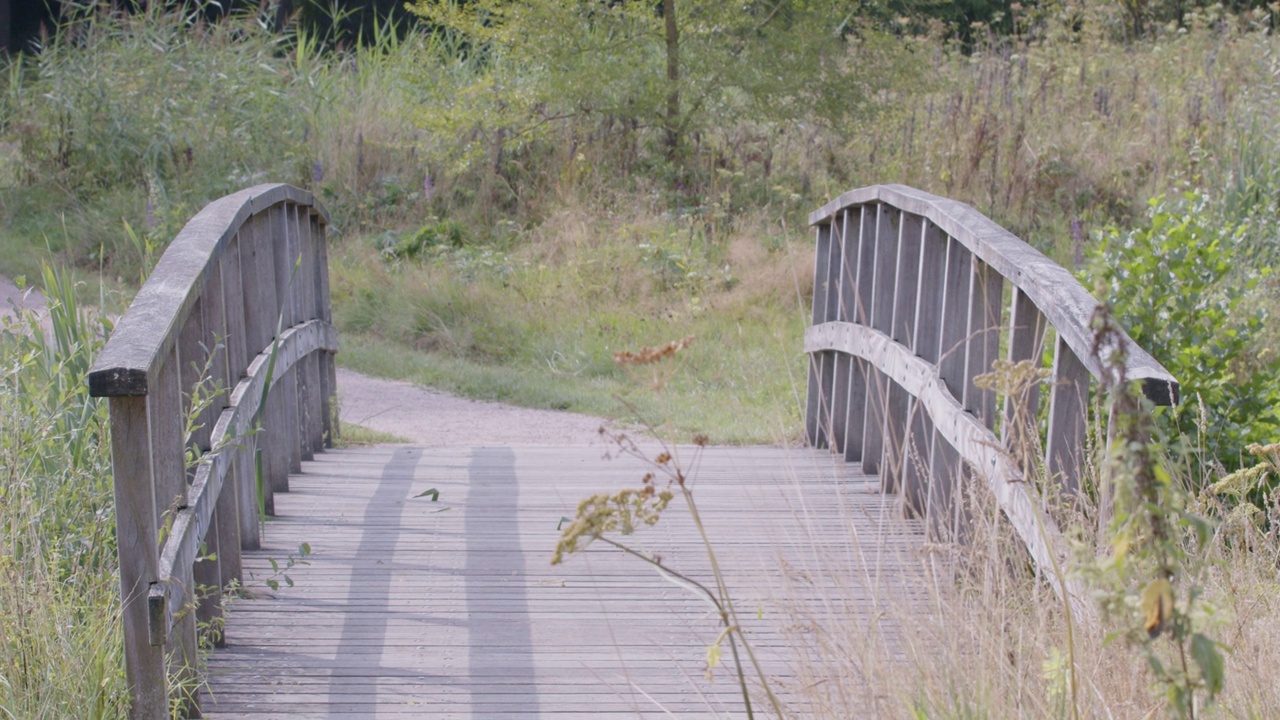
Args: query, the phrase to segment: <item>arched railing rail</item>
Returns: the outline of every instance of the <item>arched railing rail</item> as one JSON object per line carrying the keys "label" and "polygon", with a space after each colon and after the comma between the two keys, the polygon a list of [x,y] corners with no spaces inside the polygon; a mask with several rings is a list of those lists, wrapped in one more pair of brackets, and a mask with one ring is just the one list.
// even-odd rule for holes
{"label": "arched railing rail", "polygon": [[168,718],[171,698],[177,696],[189,714],[196,715],[197,626],[217,623],[222,607],[222,589],[241,581],[241,550],[258,548],[261,514],[273,512],[273,493],[288,489],[288,475],[328,443],[334,431],[331,418],[337,336],[331,324],[325,234],[328,216],[309,193],[287,185],[257,185],[206,205],[177,235],[115,329],[88,376],[91,395],[109,397],[127,678],[132,692],[131,718]]}
{"label": "arched railing rail", "polygon": [[[811,354],[806,424],[808,442],[838,452],[870,473],[879,473],[885,491],[901,492],[908,511],[925,516],[932,531],[963,535],[964,517],[955,499],[965,472],[983,476],[1039,567],[1051,576],[1066,546],[1048,510],[1052,497],[1069,498],[1079,493],[1087,440],[1090,381],[1102,373],[1091,351],[1094,333],[1090,325],[1098,301],[1065,269],[967,205],[900,185],[881,185],[850,191],[809,215],[817,237],[812,325],[805,334],[805,351]],[[1125,360],[1126,373],[1156,405],[1177,403],[1178,383],[1156,360],[1129,340]],[[1045,371],[1049,379],[1004,396],[976,378],[990,372],[999,357]],[[1043,494],[1026,481],[1034,471],[1050,478]],[[1050,398],[1042,413],[1042,388]],[[1072,589],[1054,585],[1068,597]]]}

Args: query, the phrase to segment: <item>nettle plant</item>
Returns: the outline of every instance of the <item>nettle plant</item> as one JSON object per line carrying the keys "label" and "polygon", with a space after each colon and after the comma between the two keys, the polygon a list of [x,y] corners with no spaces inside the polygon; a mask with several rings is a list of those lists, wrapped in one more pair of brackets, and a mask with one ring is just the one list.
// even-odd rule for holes
{"label": "nettle plant", "polygon": [[1204,485],[1217,471],[1238,469],[1247,445],[1271,441],[1280,429],[1280,354],[1265,345],[1266,308],[1245,302],[1261,281],[1271,273],[1269,267],[1251,267],[1246,260],[1248,239],[1242,226],[1217,222],[1209,212],[1209,198],[1197,192],[1188,192],[1179,199],[1152,198],[1145,224],[1127,232],[1113,227],[1102,231],[1091,266],[1098,293],[1107,300],[1135,343],[1151,352],[1181,382],[1183,401],[1175,408],[1156,410],[1161,427],[1183,442],[1183,451],[1196,451],[1209,461],[1194,469],[1196,485]]}

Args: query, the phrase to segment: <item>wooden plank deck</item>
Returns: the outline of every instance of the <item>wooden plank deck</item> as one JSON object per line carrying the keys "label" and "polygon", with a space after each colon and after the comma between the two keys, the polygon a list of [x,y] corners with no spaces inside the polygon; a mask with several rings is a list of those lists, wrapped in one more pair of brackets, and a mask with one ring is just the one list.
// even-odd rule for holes
{"label": "wooden plank deck", "polygon": [[[211,653],[204,713],[211,718],[745,717],[735,681],[727,666],[705,678],[706,649],[721,630],[708,604],[638,561],[600,543],[556,566],[549,565],[562,516],[572,516],[582,496],[639,486],[645,467],[635,457],[604,459],[605,447],[421,448],[391,446],[325,452],[290,479],[290,493],[275,496],[278,518],[266,524],[263,550],[246,554],[244,564],[254,598],[238,600],[230,607],[226,648]],[[705,448],[693,477],[697,499],[741,615],[759,655],[794,709],[792,655],[804,642],[796,602],[829,606],[830,593],[841,593],[841,622],[871,621],[853,616],[887,588],[904,597],[916,588],[923,535],[920,523],[904,521],[894,501],[878,493],[878,478],[860,475],[824,450],[757,448]],[[668,566],[711,583],[708,563],[686,509],[677,499],[659,524],[629,537],[635,546],[659,553]],[[281,562],[303,541],[313,549],[309,565],[289,571],[296,585],[273,592],[263,586],[271,557]],[[852,571],[840,579],[805,569],[829,565],[832,558]],[[416,496],[429,488],[440,490],[439,502]],[[686,461],[695,449],[680,449]]]}

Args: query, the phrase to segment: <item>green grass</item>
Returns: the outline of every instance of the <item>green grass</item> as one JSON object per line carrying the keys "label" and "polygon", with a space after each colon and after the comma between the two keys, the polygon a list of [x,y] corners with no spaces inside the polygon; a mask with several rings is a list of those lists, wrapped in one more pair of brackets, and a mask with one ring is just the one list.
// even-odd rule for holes
{"label": "green grass", "polygon": [[408,440],[393,434],[367,428],[361,425],[342,422],[335,447],[357,447],[381,444],[409,444]]}

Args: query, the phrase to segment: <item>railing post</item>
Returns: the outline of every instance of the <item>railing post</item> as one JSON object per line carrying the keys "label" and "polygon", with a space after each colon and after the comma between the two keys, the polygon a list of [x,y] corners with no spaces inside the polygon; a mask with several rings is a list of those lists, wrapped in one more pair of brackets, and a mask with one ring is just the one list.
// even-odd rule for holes
{"label": "railing post", "polygon": [[158,574],[158,515],[152,462],[149,396],[112,397],[109,402],[114,490],[116,503],[118,557],[120,570],[125,663],[132,699],[129,716],[133,720],[160,720],[168,718],[168,681],[163,648],[151,646],[149,632],[148,591]]}
{"label": "railing post", "polygon": [[[842,308],[847,322],[866,325],[869,321],[873,282],[872,283],[875,246],[876,212],[864,204],[857,209],[857,226],[848,236],[853,242],[852,248],[846,247],[844,273],[841,279],[847,290],[842,300]],[[863,440],[867,421],[866,410],[869,371],[865,361],[856,357],[850,357],[844,458],[846,462],[861,462],[863,458]]]}
{"label": "railing post", "polygon": [[[187,477],[184,460],[183,429],[184,410],[180,369],[182,360],[179,345],[175,345],[162,363],[157,381],[150,390],[148,408],[150,412],[152,466],[155,479],[158,507],[164,508],[160,521],[162,532],[165,536],[174,518],[174,511],[188,506]],[[197,652],[198,648],[194,607],[177,619],[165,645],[165,651],[172,669],[171,678],[178,687],[194,692],[196,685]],[[193,597],[192,568],[173,568],[178,577],[172,578],[183,585],[186,598]],[[199,715],[193,697],[183,698],[183,705],[195,716]]]}
{"label": "railing post", "polygon": [[[244,302],[246,333],[252,354],[257,349],[269,348],[276,333],[278,305],[276,290],[275,256],[268,217],[260,214],[247,221],[241,234],[240,253],[242,280],[246,296]],[[274,492],[283,482],[287,483],[287,456],[274,450],[284,446],[286,437],[281,426],[280,393],[268,393],[266,404],[260,410],[260,428],[251,443],[254,453],[250,461],[250,476],[255,478],[255,499],[260,493],[261,501],[255,500],[255,519],[259,501],[266,515],[274,515]]]}
{"label": "railing post", "polygon": [[[811,355],[806,416],[806,437],[810,445],[817,448],[828,448],[828,438],[832,375],[826,367],[828,352]],[[830,288],[829,264],[832,240],[832,226],[828,223],[815,228],[816,240],[812,319],[814,325],[826,323],[827,298]]]}
{"label": "railing post", "polygon": [[[321,415],[323,442],[326,447],[331,447],[338,436],[339,424],[336,415],[336,364],[333,354],[326,351],[319,353],[321,387]],[[318,317],[326,322],[332,322],[327,257],[327,243],[325,229],[318,214],[312,210],[307,214],[319,269],[316,276],[317,308]]]}

